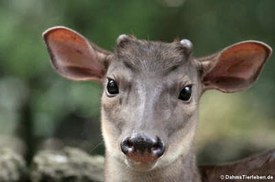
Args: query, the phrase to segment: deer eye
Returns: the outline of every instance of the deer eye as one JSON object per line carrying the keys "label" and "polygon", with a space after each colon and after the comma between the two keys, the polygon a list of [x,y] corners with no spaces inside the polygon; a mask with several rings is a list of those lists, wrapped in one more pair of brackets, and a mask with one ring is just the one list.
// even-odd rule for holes
{"label": "deer eye", "polygon": [[178,98],[181,100],[185,101],[186,102],[190,101],[192,94],[192,85],[188,85],[184,87],[181,91]]}
{"label": "deer eye", "polygon": [[107,90],[107,94],[110,98],[111,97],[119,93],[119,89],[117,83],[116,84],[115,80],[108,78],[107,83],[107,87],[106,85]]}

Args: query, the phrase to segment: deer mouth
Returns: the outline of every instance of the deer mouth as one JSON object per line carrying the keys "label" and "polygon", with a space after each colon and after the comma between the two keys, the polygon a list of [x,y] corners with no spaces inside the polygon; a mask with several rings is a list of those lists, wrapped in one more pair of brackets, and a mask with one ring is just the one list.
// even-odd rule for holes
{"label": "deer mouth", "polygon": [[136,154],[130,154],[125,158],[125,162],[127,166],[135,170],[140,171],[149,171],[153,169],[154,169],[157,164],[158,158],[149,154],[150,153],[140,153]]}
{"label": "deer mouth", "polygon": [[145,163],[143,164],[150,163],[151,163],[157,160],[159,158],[155,156],[150,153],[146,152],[145,153],[137,152],[135,153],[129,153],[127,156],[128,159],[135,162],[140,163]]}

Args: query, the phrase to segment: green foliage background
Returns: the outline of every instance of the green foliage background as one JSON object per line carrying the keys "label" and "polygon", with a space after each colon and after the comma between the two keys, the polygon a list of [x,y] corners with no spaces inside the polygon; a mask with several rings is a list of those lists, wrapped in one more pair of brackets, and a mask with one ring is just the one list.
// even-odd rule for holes
{"label": "green foliage background", "polygon": [[[53,26],[64,25],[76,30],[103,48],[111,50],[114,46],[117,36],[123,33],[132,34],[142,39],[172,41],[176,38],[188,38],[194,43],[194,56],[201,56],[213,53],[226,46],[239,41],[252,39],[264,41],[275,48],[275,0],[233,0],[229,1],[223,0],[130,0],[72,0],[62,1],[46,0],[42,1],[32,0],[0,0],[0,130],[0,134],[7,136],[15,134],[25,137],[29,146],[35,151],[40,142],[55,135],[56,127],[69,116],[73,114],[85,119],[93,118],[99,132],[99,120],[101,87],[94,83],[74,83],[59,77],[51,68],[48,55],[41,36],[42,32]],[[254,87],[242,93],[228,95],[219,93],[215,91],[206,93],[202,100],[200,124],[197,138],[198,150],[201,162],[226,161],[245,156],[249,153],[275,147],[275,60],[273,56],[265,67],[260,79]],[[97,141],[90,145],[90,151],[101,141]],[[25,128],[24,133],[20,135],[18,128]]]}

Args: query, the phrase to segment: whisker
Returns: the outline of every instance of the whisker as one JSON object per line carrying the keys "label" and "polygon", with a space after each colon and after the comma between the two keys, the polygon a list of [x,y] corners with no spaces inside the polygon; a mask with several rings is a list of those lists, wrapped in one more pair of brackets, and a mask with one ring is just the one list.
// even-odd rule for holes
{"label": "whisker", "polygon": [[93,153],[99,146],[104,145],[104,142],[102,141],[98,143],[94,146],[93,147],[92,149],[88,151],[89,154],[93,154]]}

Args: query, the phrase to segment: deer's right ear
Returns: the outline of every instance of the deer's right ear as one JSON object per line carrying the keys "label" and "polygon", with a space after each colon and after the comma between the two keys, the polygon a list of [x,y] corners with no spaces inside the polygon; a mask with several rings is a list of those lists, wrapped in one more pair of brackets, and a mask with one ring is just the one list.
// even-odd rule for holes
{"label": "deer's right ear", "polygon": [[88,40],[78,33],[68,28],[57,26],[59,27],[54,27],[47,30],[43,33],[43,37],[48,49],[51,59],[52,64],[56,71],[61,75],[69,79],[76,80],[101,80],[104,76],[106,72],[105,62],[106,58],[109,53],[94,46],[89,43]]}

